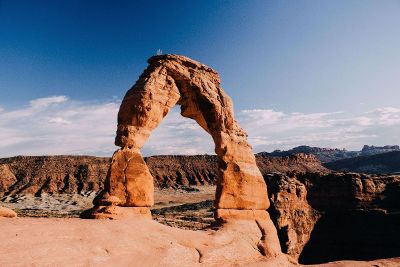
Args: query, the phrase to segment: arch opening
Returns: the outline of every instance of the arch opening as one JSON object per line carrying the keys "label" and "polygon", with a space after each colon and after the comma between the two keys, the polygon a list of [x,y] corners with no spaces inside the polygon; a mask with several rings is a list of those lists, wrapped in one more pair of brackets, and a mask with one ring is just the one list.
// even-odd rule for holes
{"label": "arch opening", "polygon": [[153,178],[142,156],[140,151],[152,132],[174,106],[181,105],[181,116],[197,121],[198,125],[211,135],[214,142],[219,165],[216,183],[215,204],[215,219],[222,221],[233,219],[261,219],[270,222],[267,210],[269,206],[266,184],[256,164],[254,155],[251,147],[247,141],[247,134],[239,125],[234,118],[232,101],[220,86],[220,79],[216,71],[200,63],[182,56],[172,55],[153,56],[148,60],[149,65],[132,88],[127,92],[122,102],[118,115],[118,124],[115,145],[122,147],[114,153],[106,181],[104,190],[94,200],[95,207],[91,213],[91,218],[117,217],[128,210],[135,214],[140,214],[151,217],[149,209],[154,203],[154,189]]}
{"label": "arch opening", "polygon": [[154,129],[148,140],[141,149],[143,156],[148,157],[158,155],[214,155],[214,144],[211,136],[198,125],[194,120],[181,116],[180,111],[180,105],[177,103],[163,119],[158,127]]}

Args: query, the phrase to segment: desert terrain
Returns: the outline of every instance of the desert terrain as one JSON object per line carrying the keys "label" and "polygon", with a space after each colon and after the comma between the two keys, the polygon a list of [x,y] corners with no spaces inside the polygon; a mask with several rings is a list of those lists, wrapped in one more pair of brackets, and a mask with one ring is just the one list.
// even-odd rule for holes
{"label": "desert terrain", "polygon": [[[379,174],[352,174],[336,173],[324,167],[314,156],[298,154],[284,157],[257,156],[257,162],[267,184],[271,202],[270,215],[277,227],[283,251],[305,264],[323,264],[329,266],[372,266],[397,266],[400,248],[399,241],[399,189],[400,179],[397,175]],[[108,158],[66,156],[51,157],[22,157],[1,159],[1,205],[12,209],[18,213],[19,218],[0,220],[3,232],[2,240],[7,240],[11,234],[20,236],[25,231],[25,235],[42,235],[48,238],[28,238],[33,243],[26,244],[28,250],[35,247],[36,251],[31,251],[31,255],[37,255],[42,243],[65,239],[65,233],[73,231],[87,231],[92,220],[78,219],[81,212],[91,207],[93,199],[102,188],[109,162]],[[172,227],[175,234],[151,243],[164,247],[166,240],[176,240],[176,235],[190,236],[194,230],[203,233],[212,232],[215,191],[216,166],[212,156],[159,156],[146,159],[156,180],[155,203],[151,210],[154,221],[150,225],[159,231],[166,233],[163,227]],[[127,230],[124,234],[138,241],[145,237],[136,232],[128,232],[130,222],[95,222],[97,229],[89,233],[85,242],[73,244],[73,247],[91,246],[97,236],[96,231],[112,232],[102,234],[111,239],[101,243],[112,244],[111,236],[116,234],[106,227],[108,223],[122,224],[119,228]],[[86,265],[103,264],[124,259],[117,259],[119,254],[102,255],[102,248],[90,256],[75,254],[77,258],[86,257]],[[12,247],[21,246],[24,239],[13,239],[11,243],[3,243],[2,251],[7,251],[8,257],[3,258],[2,265],[11,266]],[[250,259],[237,259],[227,262],[238,264],[261,264],[265,259],[254,260],[252,255]],[[40,265],[48,260],[43,253],[43,257],[33,256],[32,261]],[[57,251],[65,249],[64,242],[56,242],[61,246],[53,249]],[[96,184],[94,176],[99,173],[103,174]],[[195,256],[184,256],[195,259],[190,264],[199,263]],[[144,263],[148,263],[143,255],[137,255]],[[97,256],[105,261],[92,262]],[[54,264],[62,264],[62,254],[59,259]],[[292,263],[283,260],[282,267]],[[153,261],[154,266],[162,263]],[[33,226],[24,230],[23,226]],[[106,246],[103,251],[112,249]],[[52,227],[53,235],[48,231]],[[354,262],[343,260],[359,260]],[[201,170],[199,173],[192,170]],[[379,258],[392,258],[384,260]]]}
{"label": "desert terrain", "polygon": [[[366,146],[359,152],[301,146],[289,151],[254,154],[245,131],[235,119],[232,100],[221,87],[220,78],[216,71],[201,63],[180,55],[167,54],[150,57],[148,66],[132,88],[126,94],[119,109],[115,145],[120,147],[111,158],[80,156],[22,156],[0,159],[0,195],[2,203],[0,217],[0,266],[134,266],[292,266],[302,264],[324,266],[395,266],[400,264],[400,178],[396,159],[399,153],[399,146],[372,147]],[[180,105],[182,116],[192,119],[211,136],[215,144],[215,155],[142,157],[141,149],[152,132],[175,105]]]}

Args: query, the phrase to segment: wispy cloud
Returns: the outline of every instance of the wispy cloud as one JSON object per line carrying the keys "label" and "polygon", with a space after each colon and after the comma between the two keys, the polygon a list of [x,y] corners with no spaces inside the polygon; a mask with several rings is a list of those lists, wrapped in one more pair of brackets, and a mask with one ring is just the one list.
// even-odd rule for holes
{"label": "wispy cloud", "polygon": [[392,126],[400,124],[400,108],[388,107],[384,107],[386,108],[380,108],[376,110],[376,112],[379,116],[380,123],[383,125],[390,126]]}
{"label": "wispy cloud", "polygon": [[60,103],[65,102],[69,99],[65,96],[51,96],[53,97],[40,98],[33,100],[30,101],[30,107],[33,109],[39,109],[47,107],[53,104],[57,104]]}
{"label": "wispy cloud", "polygon": [[8,111],[4,109],[0,114],[0,156],[23,155],[62,154],[110,154],[114,149],[113,143],[116,124],[116,115],[120,104],[116,102],[100,103],[90,103],[73,101],[64,96],[53,96],[46,98],[41,98],[30,101],[28,106],[20,109]]}
{"label": "wispy cloud", "polygon": [[[19,109],[9,110],[0,109],[0,156],[59,154],[79,154],[106,155],[110,156],[117,147],[113,145],[116,127],[116,119],[120,101],[101,102],[85,102],[72,100],[65,96],[51,96],[30,101],[28,106]],[[320,113],[286,113],[269,109],[260,109],[244,110],[237,112],[236,118],[249,135],[249,140],[256,152],[290,148],[302,144],[327,147],[344,147],[352,149],[359,149],[364,144],[400,144],[400,108],[392,107],[383,107],[378,109],[358,114],[352,114],[344,112]],[[179,113],[179,108],[173,108],[160,125],[153,133],[142,150],[144,155],[165,154],[192,154],[213,153],[214,147],[211,137],[192,120],[182,117]]]}
{"label": "wispy cloud", "polygon": [[[363,144],[383,144],[400,143],[399,127],[400,123],[400,109],[388,107],[359,114],[352,114],[343,112],[321,113],[288,113],[276,112],[276,117],[270,114],[275,112],[271,110],[247,110],[239,112],[238,119],[241,124],[247,131],[249,135],[249,140],[256,151],[272,150],[277,149],[287,149],[301,144],[326,147],[336,147],[354,149],[360,149]],[[266,117],[279,119],[267,121],[262,119]]]}

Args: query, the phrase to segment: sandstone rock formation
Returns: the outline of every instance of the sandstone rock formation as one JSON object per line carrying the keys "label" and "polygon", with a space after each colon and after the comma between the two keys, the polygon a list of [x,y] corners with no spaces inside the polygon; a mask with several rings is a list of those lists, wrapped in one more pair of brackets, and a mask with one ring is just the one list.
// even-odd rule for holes
{"label": "sandstone rock formation", "polygon": [[39,196],[43,193],[55,194],[62,193],[72,194],[77,193],[84,194],[101,190],[109,167],[110,158],[83,156],[18,156],[16,157],[0,159],[0,197],[4,196],[27,195],[31,194]]}
{"label": "sandstone rock formation", "polygon": [[0,205],[0,219],[1,217],[12,218],[17,217],[17,214],[12,210],[8,208],[2,207]]}
{"label": "sandstone rock formation", "polygon": [[273,157],[258,155],[256,155],[256,159],[257,165],[264,176],[270,173],[290,173],[294,172],[299,173],[328,173],[332,171],[324,167],[316,156],[309,154],[300,153],[292,155],[281,157]]}
{"label": "sandstone rock formation", "polygon": [[[104,183],[110,164],[111,158],[87,156],[16,156],[18,157],[4,158],[0,159],[0,197],[4,196],[15,197],[13,196],[52,194],[78,194],[85,195],[96,193],[104,188]],[[218,158],[213,155],[178,156],[170,155],[154,156],[144,158],[151,174],[154,178],[154,187],[162,189],[167,188],[184,189],[190,186],[215,185],[218,171]],[[256,155],[256,162],[258,167],[263,175],[274,172],[286,173],[293,172],[328,172],[314,156],[305,154],[298,154],[285,157],[273,157]]]}
{"label": "sandstone rock formation", "polygon": [[299,258],[300,263],[311,264],[348,259],[369,260],[399,256],[400,246],[400,223],[400,176],[375,176],[353,173],[330,173],[326,174],[316,173],[300,173],[287,175],[275,173],[263,176],[268,186],[271,204],[269,211],[277,229],[283,252],[288,254],[295,258]]}
{"label": "sandstone rock formation", "polygon": [[[261,235],[257,226],[250,222],[232,222],[229,228],[216,231],[192,231],[173,228],[152,221],[137,217],[127,220],[102,220],[94,222],[85,220],[74,219],[34,218],[20,218],[13,220],[1,220],[0,243],[0,266],[164,266],[173,267],[189,266],[193,267],[224,266],[271,266],[275,267],[308,266],[293,264],[283,254],[272,258],[268,258],[261,255],[258,246]],[[316,266],[343,267],[400,266],[400,257],[369,262],[353,261],[336,262]]]}
{"label": "sandstone rock formation", "polygon": [[266,192],[266,186],[258,169],[250,146],[246,140],[247,135],[234,120],[232,102],[220,86],[220,80],[217,73],[209,67],[185,57],[173,55],[163,55],[150,58],[148,67],[136,83],[127,93],[122,102],[118,115],[118,128],[115,144],[122,147],[113,156],[110,171],[108,175],[104,192],[97,200],[95,204],[100,205],[106,205],[114,203],[110,198],[114,198],[118,205],[144,207],[153,205],[153,178],[140,153],[140,149],[144,144],[154,128],[156,128],[172,107],[178,103],[181,107],[181,115],[196,120],[200,126],[212,136],[215,143],[215,150],[220,160],[219,167],[219,181],[217,182],[216,205],[217,209],[264,210],[268,208],[269,204]]}
{"label": "sandstone rock formation", "polygon": [[[215,144],[215,151],[219,160],[219,164],[215,204],[216,210],[215,215],[216,219],[224,222],[234,219],[255,221],[263,234],[263,238],[269,241],[261,243],[262,251],[270,256],[275,256],[281,251],[276,231],[266,210],[269,206],[269,202],[266,185],[256,163],[255,157],[247,140],[247,134],[234,119],[232,102],[220,86],[220,79],[216,71],[200,63],[183,56],[171,55],[153,56],[149,61],[149,65],[136,83],[126,94],[123,100],[118,113],[118,125],[115,145],[122,147],[114,153],[103,192],[94,201],[95,206],[88,217],[95,218],[104,218],[109,213],[104,213],[108,206],[143,207],[151,207],[154,203],[154,185],[153,178],[140,152],[151,133],[160,123],[172,107],[178,104],[181,108],[181,115],[194,120],[207,132],[212,136]],[[113,209],[112,214],[116,212],[127,212]]]}
{"label": "sandstone rock formation", "polygon": [[118,115],[118,128],[115,144],[123,148],[114,153],[104,195],[98,198],[95,204],[100,205],[110,204],[110,196],[118,198],[118,204],[124,206],[153,206],[153,179],[140,153],[140,149],[144,144],[154,128],[156,128],[172,107],[179,103],[182,116],[194,119],[206,131],[211,135],[215,143],[215,151],[220,160],[215,205],[219,209],[258,210],[268,209],[269,203],[266,193],[266,186],[256,165],[255,160],[251,147],[247,141],[247,135],[234,119],[232,102],[220,86],[220,80],[218,74],[209,67],[185,57],[173,55],[163,55],[150,58],[148,67],[136,83],[127,93],[122,102]]}
{"label": "sandstone rock formation", "polygon": [[96,222],[76,219],[32,218],[19,218],[13,221],[5,220],[1,222],[0,241],[0,266],[177,266],[293,266],[284,254],[273,257],[265,257],[260,252],[259,245],[268,240],[264,237],[256,223],[252,221],[232,221],[220,230],[194,231],[172,228],[144,218],[137,217],[124,220],[100,220]]}
{"label": "sandstone rock formation", "polygon": [[269,192],[271,204],[270,212],[278,230],[278,234],[283,251],[291,256],[297,261],[304,247],[309,240],[312,232],[316,223],[321,216],[321,214],[310,206],[307,200],[307,190],[305,185],[295,178],[280,174],[272,174],[264,176],[269,187]]}

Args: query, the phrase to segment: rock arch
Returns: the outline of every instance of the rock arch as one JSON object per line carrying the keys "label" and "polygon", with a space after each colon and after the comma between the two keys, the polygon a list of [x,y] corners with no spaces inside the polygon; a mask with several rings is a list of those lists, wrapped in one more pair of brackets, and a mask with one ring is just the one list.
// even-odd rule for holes
{"label": "rock arch", "polygon": [[193,119],[207,132],[212,136],[215,144],[215,151],[219,159],[219,169],[215,202],[215,217],[220,220],[239,219],[262,219],[270,222],[269,216],[266,210],[269,206],[266,184],[256,164],[252,149],[247,140],[247,135],[235,120],[231,98],[221,88],[219,74],[212,69],[200,63],[183,56],[175,55],[160,55],[151,57],[148,61],[149,65],[132,88],[126,94],[119,109],[117,135],[114,143],[122,148],[114,153],[104,189],[100,195],[94,200],[95,207],[91,210],[89,217],[94,218],[117,218],[123,216],[139,214],[152,217],[148,208],[153,205],[153,178],[141,155],[140,150],[152,132],[167,114],[171,108],[177,105],[181,105],[181,115]]}

